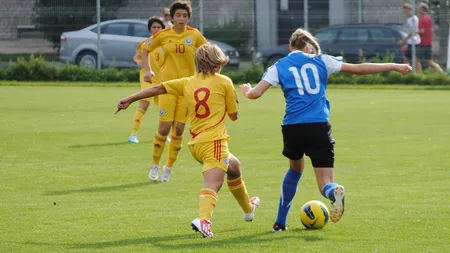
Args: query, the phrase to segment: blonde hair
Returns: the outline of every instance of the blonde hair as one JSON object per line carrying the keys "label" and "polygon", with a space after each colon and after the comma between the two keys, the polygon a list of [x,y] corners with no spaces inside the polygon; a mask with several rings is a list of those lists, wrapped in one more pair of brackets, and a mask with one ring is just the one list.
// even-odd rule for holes
{"label": "blonde hair", "polygon": [[290,42],[290,46],[295,49],[302,50],[306,47],[308,46],[312,46],[313,47],[315,52],[315,56],[319,56],[322,52],[319,44],[317,40],[312,34],[307,31],[303,29],[299,28],[291,35]]}
{"label": "blonde hair", "polygon": [[228,63],[229,57],[225,55],[222,51],[217,45],[207,42],[198,48],[196,52],[195,59],[196,68],[198,73],[206,74],[214,74],[218,72],[222,66]]}

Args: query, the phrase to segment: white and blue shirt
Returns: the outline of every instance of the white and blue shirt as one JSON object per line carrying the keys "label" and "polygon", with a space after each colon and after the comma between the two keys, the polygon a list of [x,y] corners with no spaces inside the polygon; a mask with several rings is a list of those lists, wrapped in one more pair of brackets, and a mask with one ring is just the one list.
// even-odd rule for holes
{"label": "white and blue shirt", "polygon": [[267,70],[262,79],[268,82],[273,86],[280,85],[283,91],[286,103],[285,115],[282,124],[287,125],[303,123],[309,123],[328,122],[329,118],[330,106],[329,102],[326,97],[326,92],[328,76],[335,72],[339,72],[342,67],[342,57],[335,57],[325,54],[315,57],[306,54],[301,51],[293,51],[287,56],[281,59]]}

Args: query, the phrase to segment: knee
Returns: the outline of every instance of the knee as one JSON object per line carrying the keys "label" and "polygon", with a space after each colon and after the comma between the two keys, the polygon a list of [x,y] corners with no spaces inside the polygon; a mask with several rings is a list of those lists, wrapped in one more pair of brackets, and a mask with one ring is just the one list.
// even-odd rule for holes
{"label": "knee", "polygon": [[168,135],[170,130],[171,124],[166,122],[160,122],[158,130],[158,133],[161,135],[166,136]]}
{"label": "knee", "polygon": [[176,136],[182,136],[184,132],[185,125],[184,123],[176,122],[175,133]]}
{"label": "knee", "polygon": [[145,111],[146,111],[149,105],[149,102],[145,101],[140,101],[140,108]]}
{"label": "knee", "polygon": [[237,178],[241,176],[241,164],[239,160],[233,155],[230,154],[229,160],[229,164],[227,174],[229,178]]}

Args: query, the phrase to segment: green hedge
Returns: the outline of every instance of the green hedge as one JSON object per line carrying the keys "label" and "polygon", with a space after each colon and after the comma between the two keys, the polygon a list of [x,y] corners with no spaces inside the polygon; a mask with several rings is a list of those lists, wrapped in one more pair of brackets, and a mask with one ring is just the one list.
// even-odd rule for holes
{"label": "green hedge", "polygon": [[[58,81],[81,82],[139,82],[139,73],[138,69],[129,69],[119,70],[115,68],[109,68],[100,70],[81,67],[76,65],[66,64],[62,67],[57,67],[53,64],[49,64],[41,57],[33,57],[28,60],[20,57],[16,63],[12,63],[6,68],[0,68],[0,80],[17,81]],[[450,77],[438,73],[432,72],[424,74],[401,76],[401,74],[396,72],[388,72],[384,73],[371,75],[354,75],[346,73],[332,74],[329,78],[329,84],[349,84],[353,85],[360,84],[404,84],[427,85],[450,85]],[[242,71],[237,71],[229,69],[224,69],[223,73],[231,78],[235,84],[247,83],[255,83],[259,82],[264,73],[263,67],[256,65],[249,69]]]}

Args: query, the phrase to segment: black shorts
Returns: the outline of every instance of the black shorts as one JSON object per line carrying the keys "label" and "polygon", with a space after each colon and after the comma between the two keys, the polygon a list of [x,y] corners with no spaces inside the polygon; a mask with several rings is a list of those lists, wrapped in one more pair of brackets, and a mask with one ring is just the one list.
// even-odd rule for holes
{"label": "black shorts", "polygon": [[331,135],[331,126],[327,121],[322,123],[308,123],[288,125],[283,125],[282,130],[284,146],[283,151],[284,156],[291,160],[298,160],[302,158],[304,154],[310,157],[312,164],[314,168],[334,168],[334,146],[335,142]]}
{"label": "black shorts", "polygon": [[[410,59],[412,58],[412,45],[408,44],[407,50],[404,52],[404,56]],[[417,46],[416,44],[416,48],[417,50]]]}
{"label": "black shorts", "polygon": [[418,51],[417,55],[419,59],[429,60],[432,59],[432,49],[431,45],[418,45],[417,47]]}

